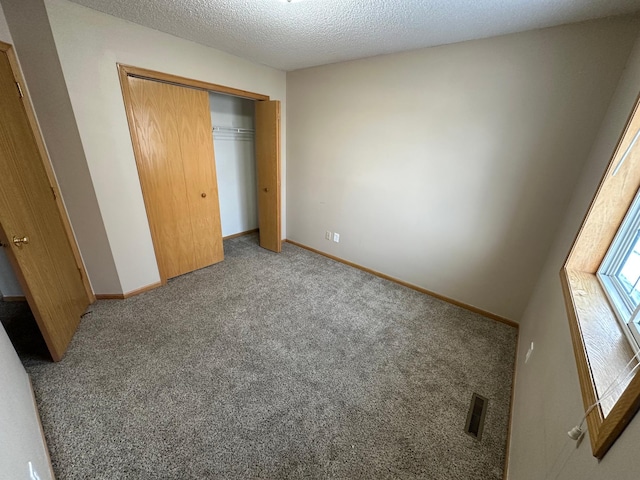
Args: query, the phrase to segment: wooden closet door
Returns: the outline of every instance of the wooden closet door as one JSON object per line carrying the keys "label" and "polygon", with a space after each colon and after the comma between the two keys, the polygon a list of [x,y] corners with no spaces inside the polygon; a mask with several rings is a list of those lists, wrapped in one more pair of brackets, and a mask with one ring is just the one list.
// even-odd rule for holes
{"label": "wooden closet door", "polygon": [[[223,259],[221,230],[212,142],[208,97],[205,92],[174,85],[127,76],[130,125],[140,180],[162,281],[215,263]],[[208,143],[203,140],[206,131],[208,135]]]}
{"label": "wooden closet door", "polygon": [[220,262],[224,259],[220,212],[211,119],[210,104],[208,92],[189,88],[179,88],[177,104],[180,132],[179,138],[182,155],[190,217],[192,223],[194,260],[196,265],[205,266]]}
{"label": "wooden closet door", "polygon": [[258,192],[258,211],[260,246],[266,249],[279,253],[281,249],[281,227],[280,164],[280,101],[257,101],[255,105],[256,143],[256,161]]}

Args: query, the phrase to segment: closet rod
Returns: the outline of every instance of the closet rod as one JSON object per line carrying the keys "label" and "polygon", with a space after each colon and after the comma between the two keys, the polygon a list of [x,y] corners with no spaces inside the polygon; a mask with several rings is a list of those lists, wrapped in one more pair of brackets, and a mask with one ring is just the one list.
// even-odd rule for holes
{"label": "closet rod", "polygon": [[232,127],[228,127],[214,126],[213,129],[214,132],[227,132],[243,134],[252,134],[256,131],[254,129],[240,128]]}

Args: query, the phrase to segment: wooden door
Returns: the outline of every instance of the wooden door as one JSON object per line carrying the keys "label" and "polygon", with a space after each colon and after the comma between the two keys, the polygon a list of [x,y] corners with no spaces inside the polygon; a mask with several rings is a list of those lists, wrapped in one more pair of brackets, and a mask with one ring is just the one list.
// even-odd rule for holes
{"label": "wooden door", "polygon": [[266,249],[276,252],[281,251],[280,162],[280,101],[257,101],[255,105],[256,159],[258,194],[258,215],[260,246]]}
{"label": "wooden door", "polygon": [[135,77],[127,76],[124,94],[140,180],[160,273],[163,282],[170,278],[216,263],[223,260],[222,234],[218,198],[208,94],[204,91]]}
{"label": "wooden door", "polygon": [[34,129],[34,120],[16,84],[19,78],[10,61],[8,44],[0,44],[0,185],[0,240],[5,247],[51,355],[56,362],[62,358],[86,308],[93,299],[87,288],[69,233],[67,221],[55,195],[57,187],[38,133]]}
{"label": "wooden door", "polygon": [[212,139],[212,129],[209,94],[205,91],[182,87],[176,87],[179,91],[177,95],[177,107],[180,130],[179,136],[182,155],[188,205],[193,234],[191,250],[194,256],[195,267],[189,271],[222,261],[224,257],[223,250],[222,232],[214,149]]}

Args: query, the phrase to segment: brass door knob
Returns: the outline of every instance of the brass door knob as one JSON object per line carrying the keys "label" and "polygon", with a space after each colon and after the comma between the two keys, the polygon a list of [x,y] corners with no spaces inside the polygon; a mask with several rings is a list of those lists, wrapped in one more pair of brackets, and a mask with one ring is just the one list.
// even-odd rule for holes
{"label": "brass door knob", "polygon": [[28,244],[29,243],[29,239],[27,236],[21,237],[13,236],[13,242],[16,246],[20,247],[24,244]]}
{"label": "brass door knob", "polygon": [[207,194],[206,193],[202,193],[201,196],[202,198],[206,198]]}

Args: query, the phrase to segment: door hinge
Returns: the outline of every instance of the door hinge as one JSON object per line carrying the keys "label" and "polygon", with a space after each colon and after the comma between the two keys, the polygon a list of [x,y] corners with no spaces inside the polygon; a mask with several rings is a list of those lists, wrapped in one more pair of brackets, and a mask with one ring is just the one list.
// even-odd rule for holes
{"label": "door hinge", "polygon": [[58,199],[57,198],[57,197],[54,187],[51,187],[51,189],[53,196],[54,200]]}
{"label": "door hinge", "polygon": [[78,269],[78,270],[81,280],[83,280],[82,270],[79,266]]}
{"label": "door hinge", "polygon": [[17,90],[18,90],[19,98],[23,98],[23,92],[21,86],[19,82],[16,82]]}

